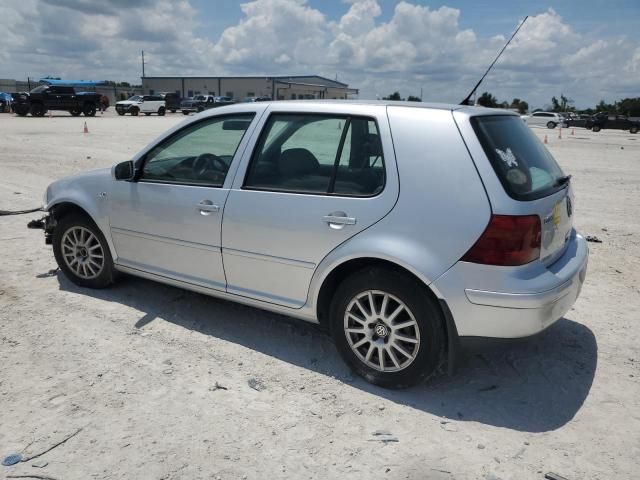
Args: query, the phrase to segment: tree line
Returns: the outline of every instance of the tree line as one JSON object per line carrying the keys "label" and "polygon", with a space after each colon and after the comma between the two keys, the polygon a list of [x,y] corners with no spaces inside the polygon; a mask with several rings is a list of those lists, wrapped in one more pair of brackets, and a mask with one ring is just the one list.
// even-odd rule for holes
{"label": "tree line", "polygon": [[[571,112],[582,113],[591,115],[600,112],[605,112],[612,114],[626,115],[632,117],[636,117],[640,116],[640,97],[634,98],[625,98],[609,104],[602,100],[592,108],[580,109],[575,108],[573,99],[561,94],[559,98],[555,96],[551,97],[551,102],[542,109],[540,108],[533,111]],[[507,108],[516,109],[522,114],[527,112],[528,108],[528,103],[515,97],[511,103],[505,101],[499,102],[495,96],[488,92],[484,92],[477,100],[477,104],[491,108]]]}

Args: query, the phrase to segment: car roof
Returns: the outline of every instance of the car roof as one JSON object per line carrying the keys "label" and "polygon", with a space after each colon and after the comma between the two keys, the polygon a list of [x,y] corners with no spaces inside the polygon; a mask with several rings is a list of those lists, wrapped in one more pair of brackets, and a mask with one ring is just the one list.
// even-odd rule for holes
{"label": "car roof", "polygon": [[396,106],[416,108],[444,110],[452,111],[461,110],[474,114],[485,113],[518,115],[515,113],[506,109],[487,108],[479,106],[471,106],[455,104],[423,102],[398,101],[388,100],[364,100],[354,99],[350,100],[334,99],[325,99],[323,100],[275,100],[260,102],[264,105],[271,103],[282,105],[286,104],[291,106],[300,107],[316,105],[347,105]]}

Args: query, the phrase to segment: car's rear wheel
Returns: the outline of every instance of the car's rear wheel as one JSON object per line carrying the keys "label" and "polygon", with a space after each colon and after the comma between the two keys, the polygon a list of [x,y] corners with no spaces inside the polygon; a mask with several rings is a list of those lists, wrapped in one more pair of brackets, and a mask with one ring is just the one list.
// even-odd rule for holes
{"label": "car's rear wheel", "polygon": [[555,128],[557,124],[555,122],[551,122],[551,121],[546,124],[547,128],[552,129],[554,129]]}
{"label": "car's rear wheel", "polygon": [[637,126],[631,126],[629,130],[630,133],[632,134],[636,134],[638,131],[639,127]]}
{"label": "car's rear wheel", "polygon": [[81,115],[82,112],[78,109],[73,109],[68,112],[73,116],[77,116]]}
{"label": "car's rear wheel", "polygon": [[421,284],[409,277],[393,270],[378,268],[369,268],[356,273],[344,280],[335,293],[330,310],[331,331],[338,350],[344,359],[354,371],[372,383],[389,388],[402,388],[421,382],[433,374],[443,356],[444,349],[443,316],[439,307]]}
{"label": "car's rear wheel", "polygon": [[83,114],[86,116],[90,117],[95,116],[96,112],[96,105],[93,103],[85,103],[83,107]]}
{"label": "car's rear wheel", "polygon": [[39,103],[35,103],[33,104],[32,104],[30,109],[31,115],[37,117],[41,117],[45,115],[46,111],[46,109],[43,104]]}
{"label": "car's rear wheel", "polygon": [[130,110],[132,116],[138,116],[139,113],[139,109],[136,107],[132,107]]}
{"label": "car's rear wheel", "polygon": [[598,132],[601,130],[601,127],[597,125],[595,125],[592,127],[592,131],[597,133]]}
{"label": "car's rear wheel", "polygon": [[171,113],[176,113],[176,111],[177,110],[173,109],[169,111],[171,111]]}
{"label": "car's rear wheel", "polygon": [[53,249],[56,260],[60,268],[71,281],[80,286],[92,288],[103,288],[113,283],[116,273],[106,239],[95,223],[85,216],[80,214],[71,214],[62,218],[55,227],[53,238]]}
{"label": "car's rear wheel", "polygon": [[188,115],[189,113],[189,111],[184,110],[182,111],[183,115]]}
{"label": "car's rear wheel", "polygon": [[164,116],[166,112],[165,108],[164,107],[160,107],[157,112],[159,116]]}

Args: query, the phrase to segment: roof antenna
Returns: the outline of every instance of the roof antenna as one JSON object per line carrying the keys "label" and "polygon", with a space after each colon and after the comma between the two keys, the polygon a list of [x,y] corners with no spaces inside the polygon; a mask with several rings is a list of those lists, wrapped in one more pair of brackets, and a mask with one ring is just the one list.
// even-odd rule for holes
{"label": "roof antenna", "polygon": [[486,76],[508,46],[521,28],[524,24],[528,18],[526,15],[524,19],[520,24],[514,32],[510,38],[500,51],[494,60],[469,94],[459,105],[470,105],[470,100]]}

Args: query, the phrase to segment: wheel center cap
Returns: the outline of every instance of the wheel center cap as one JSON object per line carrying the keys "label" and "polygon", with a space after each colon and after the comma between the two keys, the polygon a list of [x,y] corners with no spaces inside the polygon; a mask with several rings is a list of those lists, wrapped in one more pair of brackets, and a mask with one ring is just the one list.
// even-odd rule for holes
{"label": "wheel center cap", "polygon": [[380,323],[375,326],[375,331],[376,335],[380,338],[384,338],[388,336],[389,332],[387,327],[384,324]]}

